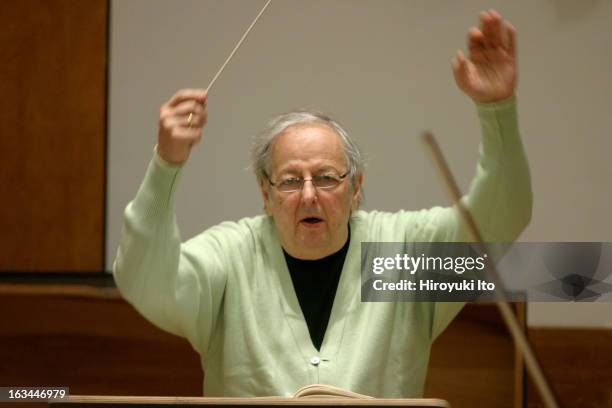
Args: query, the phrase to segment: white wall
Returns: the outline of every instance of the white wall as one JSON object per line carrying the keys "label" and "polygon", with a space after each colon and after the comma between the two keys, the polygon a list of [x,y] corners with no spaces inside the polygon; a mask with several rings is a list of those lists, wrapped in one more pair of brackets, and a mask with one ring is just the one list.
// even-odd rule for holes
{"label": "white wall", "polygon": [[[178,199],[178,217],[184,239],[220,221],[259,214],[262,206],[253,176],[247,171],[249,139],[274,115],[296,107],[315,107],[335,114],[359,142],[369,159],[366,177],[366,209],[414,209],[447,203],[446,195],[418,137],[424,129],[434,130],[464,190],[474,173],[479,138],[478,123],[472,103],[455,88],[449,63],[456,49],[465,47],[467,28],[478,23],[478,11],[493,6],[517,27],[519,34],[519,104],[522,131],[532,171],[535,199],[533,222],[520,239],[527,241],[612,241],[612,161],[612,113],[612,2],[603,0],[471,1],[416,0],[412,1],[275,0],[214,87],[209,99],[209,120],[204,139],[191,158],[184,175]],[[123,209],[135,194],[156,142],[158,107],[180,87],[205,87],[265,0],[113,0],[111,10],[108,206],[106,267],[110,270],[116,249]],[[529,324],[612,326],[612,304],[529,304]]]}

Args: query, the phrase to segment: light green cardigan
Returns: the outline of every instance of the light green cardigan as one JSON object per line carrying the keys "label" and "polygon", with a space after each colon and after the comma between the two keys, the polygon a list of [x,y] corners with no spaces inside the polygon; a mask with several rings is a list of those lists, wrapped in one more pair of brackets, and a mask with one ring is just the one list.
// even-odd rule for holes
{"label": "light green cardigan", "polygon": [[[205,374],[204,388],[206,396],[291,396],[299,387],[314,383],[323,383],[378,397],[422,397],[432,341],[441,333],[462,307],[463,303],[360,303],[360,242],[365,241],[452,241],[468,240],[454,210],[440,207],[418,211],[400,211],[396,213],[357,211],[351,218],[351,240],[324,340],[320,352],[313,347],[292,283],[272,219],[263,216],[222,223],[181,244],[175,217],[175,194],[181,169],[166,164],[155,154],[135,199],[127,206],[121,240],[114,266],[115,280],[122,294],[145,317],[163,329],[186,338],[200,355]],[[531,191],[529,173],[518,131],[515,100],[507,100],[500,103],[477,106],[483,134],[479,164],[466,201],[488,241],[513,241],[528,223],[531,213]]]}

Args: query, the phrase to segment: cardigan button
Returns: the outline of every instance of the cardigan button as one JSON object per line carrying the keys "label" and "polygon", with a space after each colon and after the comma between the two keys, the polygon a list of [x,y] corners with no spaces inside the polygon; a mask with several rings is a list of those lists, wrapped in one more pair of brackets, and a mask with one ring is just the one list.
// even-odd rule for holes
{"label": "cardigan button", "polygon": [[321,360],[318,356],[314,356],[310,359],[310,363],[314,366],[320,365],[319,364]]}

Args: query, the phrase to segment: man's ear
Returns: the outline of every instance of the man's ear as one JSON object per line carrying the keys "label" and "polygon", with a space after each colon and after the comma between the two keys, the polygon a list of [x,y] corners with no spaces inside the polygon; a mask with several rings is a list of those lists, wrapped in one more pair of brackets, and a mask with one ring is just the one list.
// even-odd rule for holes
{"label": "man's ear", "polygon": [[272,212],[270,198],[270,187],[268,183],[264,180],[260,180],[260,188],[262,195],[264,203],[264,207],[265,211],[268,216],[272,216]]}
{"label": "man's ear", "polygon": [[352,200],[351,207],[352,211],[354,211],[358,210],[360,204],[361,194],[361,189],[363,181],[364,178],[363,173],[359,173],[355,178],[354,189],[352,196]]}

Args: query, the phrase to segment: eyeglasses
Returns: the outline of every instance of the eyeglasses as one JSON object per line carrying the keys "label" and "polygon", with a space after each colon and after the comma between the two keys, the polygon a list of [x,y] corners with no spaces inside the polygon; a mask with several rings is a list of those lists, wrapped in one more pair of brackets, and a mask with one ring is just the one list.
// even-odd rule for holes
{"label": "eyeglasses", "polygon": [[318,189],[329,190],[338,187],[343,181],[348,174],[348,171],[342,175],[338,175],[331,173],[327,173],[315,176],[311,178],[293,177],[287,177],[276,182],[277,183],[272,182],[269,176],[265,175],[270,185],[276,188],[281,192],[288,193],[298,191],[302,189],[306,181],[311,181],[314,187]]}

